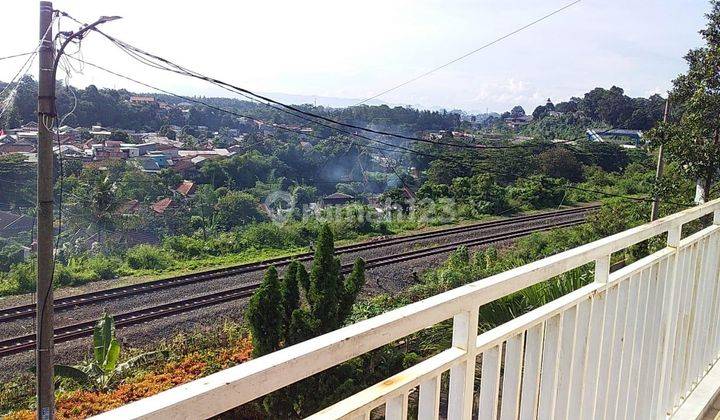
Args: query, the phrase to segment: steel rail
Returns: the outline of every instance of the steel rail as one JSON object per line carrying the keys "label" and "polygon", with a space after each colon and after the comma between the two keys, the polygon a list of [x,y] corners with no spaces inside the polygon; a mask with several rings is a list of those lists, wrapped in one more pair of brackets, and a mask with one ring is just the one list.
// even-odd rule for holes
{"label": "steel rail", "polygon": [[[131,285],[112,288],[55,299],[55,311],[63,311],[83,306],[136,295],[152,293],[159,290],[193,284],[234,275],[263,270],[272,265],[282,266],[287,264],[294,259],[301,261],[310,261],[313,257],[312,251],[288,256],[278,257],[256,262],[242,264],[230,267],[209,270],[201,272],[183,275]],[[495,228],[530,221],[540,221],[557,217],[564,217],[584,213],[598,208],[600,206],[586,206],[582,207],[518,217],[437,230],[409,235],[366,241],[361,243],[342,246],[336,248],[336,254],[345,254],[375,248],[379,246],[390,246],[420,240],[425,240],[455,234]],[[35,305],[30,304],[16,306],[0,309],[0,323],[26,318],[35,317]]]}
{"label": "steel rail", "polygon": [[[225,290],[154,306],[130,311],[114,315],[116,328],[121,328],[191,311],[250,296],[261,283],[253,283]],[[584,223],[584,219],[561,222],[546,226],[525,228],[511,232],[492,235],[481,238],[472,238],[441,245],[366,260],[366,269],[389,265],[439,254],[450,252],[462,245],[470,247],[490,244],[518,238],[533,233],[564,227],[572,226]],[[96,320],[92,320],[55,328],[55,342],[60,343],[92,335]],[[0,340],[0,358],[35,348],[35,334],[30,334],[21,336]],[[342,264],[342,271],[348,273],[352,268],[352,264]]]}

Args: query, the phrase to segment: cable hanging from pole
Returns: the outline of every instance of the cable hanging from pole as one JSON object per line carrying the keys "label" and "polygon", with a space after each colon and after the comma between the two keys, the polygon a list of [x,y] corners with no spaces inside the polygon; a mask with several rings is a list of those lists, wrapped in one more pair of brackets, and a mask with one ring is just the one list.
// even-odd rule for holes
{"label": "cable hanging from pole", "polygon": [[[250,90],[194,71],[163,57],[143,50],[108,34],[96,28],[92,29],[99,33],[135,60],[154,68],[202,80],[245,97],[251,96],[255,101],[267,106],[274,105],[273,109],[281,108],[304,116],[307,121],[328,128],[337,130],[337,127],[327,124],[332,124],[344,127],[348,129],[364,131],[368,133],[441,146],[479,150],[521,148],[534,146],[522,145],[494,145],[451,143],[432,140],[427,138],[417,137],[377,130],[339,121],[325,116],[303,110],[295,106],[284,103],[254,92]],[[64,12],[60,13],[80,24],[85,24]],[[574,140],[564,140],[556,143],[576,141]],[[297,114],[293,116],[300,118]]]}

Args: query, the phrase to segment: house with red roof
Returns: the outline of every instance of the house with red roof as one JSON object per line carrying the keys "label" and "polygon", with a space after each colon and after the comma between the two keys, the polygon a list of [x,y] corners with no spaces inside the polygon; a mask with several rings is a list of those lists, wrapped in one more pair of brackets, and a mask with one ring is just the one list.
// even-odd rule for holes
{"label": "house with red roof", "polygon": [[173,207],[176,203],[170,198],[164,198],[156,202],[151,205],[151,209],[157,214],[161,214],[165,213],[168,209]]}
{"label": "house with red roof", "polygon": [[176,188],[176,191],[185,197],[189,197],[195,194],[196,188],[197,190],[197,186],[193,181],[185,180]]}

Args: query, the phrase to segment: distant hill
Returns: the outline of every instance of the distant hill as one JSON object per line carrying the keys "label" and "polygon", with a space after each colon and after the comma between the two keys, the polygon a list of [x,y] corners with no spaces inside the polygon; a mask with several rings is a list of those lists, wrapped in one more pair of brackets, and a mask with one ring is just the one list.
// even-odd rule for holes
{"label": "distant hill", "polygon": [[[343,108],[355,105],[364,100],[361,98],[349,98],[333,97],[314,95],[292,94],[276,92],[269,92],[261,94],[284,103],[299,105],[306,104],[336,108]],[[385,102],[377,99],[374,99],[366,102],[367,105],[386,105],[393,106],[398,105]]]}
{"label": "distant hill", "polygon": [[[220,111],[216,107],[270,123],[293,125],[305,125],[307,121],[276,108],[269,108],[261,104],[235,98],[219,98],[197,97],[188,101],[167,94],[131,92],[123,89],[98,88],[91,84],[83,89],[73,88],[72,92],[59,85],[56,93],[58,113],[62,115],[73,110],[64,123],[68,125],[87,127],[98,124],[110,128],[156,131],[165,125],[178,125],[205,126],[214,131],[220,128],[244,128],[247,122],[235,115]],[[426,130],[450,130],[460,126],[459,114],[413,109],[408,107],[394,106],[375,100],[361,106],[352,106],[362,101],[357,99],[307,96],[306,95],[266,94],[283,103],[291,103],[308,111],[352,124],[392,130],[404,133],[414,133]],[[37,82],[27,75],[20,83],[12,105],[0,118],[0,129],[14,128],[36,119],[37,93]],[[322,137],[337,133],[329,127],[315,126],[316,133]],[[209,103],[210,107],[199,104],[193,100]]]}

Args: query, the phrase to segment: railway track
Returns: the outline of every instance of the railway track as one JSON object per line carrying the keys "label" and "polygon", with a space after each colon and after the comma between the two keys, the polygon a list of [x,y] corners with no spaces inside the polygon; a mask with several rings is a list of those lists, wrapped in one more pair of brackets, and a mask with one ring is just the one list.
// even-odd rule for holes
{"label": "railway track", "polygon": [[[261,283],[253,283],[233,288],[141,309],[126,312],[114,315],[116,328],[120,328],[138,324],[193,310],[207,307],[230,301],[249,297]],[[469,246],[480,246],[517,238],[536,232],[545,231],[552,229],[572,226],[584,223],[584,217],[576,219],[553,223],[547,226],[523,228],[506,233],[500,233],[479,238],[473,238],[366,260],[366,268],[373,268],[449,252],[462,245]],[[91,335],[96,321],[92,320],[56,328],[54,338],[56,343],[64,342]],[[0,340],[0,358],[35,348],[35,334],[29,334],[21,336]],[[352,264],[344,264],[342,268],[343,272],[349,272],[352,268]]]}
{"label": "railway track", "polygon": [[[301,261],[308,261],[312,259],[314,253],[308,252],[289,256],[273,258],[253,263],[248,263],[226,268],[216,269],[164,279],[150,281],[135,285],[124,286],[55,299],[54,308],[56,312],[73,309],[78,307],[112,300],[135,295],[151,293],[159,290],[193,284],[234,275],[263,270],[272,265],[282,266],[287,264],[294,259]],[[487,222],[438,230],[411,235],[373,240],[351,245],[336,247],[336,255],[346,254],[382,246],[395,245],[420,240],[425,240],[445,236],[450,234],[465,233],[474,231],[511,225],[521,222],[536,221],[583,214],[600,206],[587,206],[583,207]],[[35,305],[27,304],[8,308],[0,309],[0,323],[26,318],[35,317]]]}

